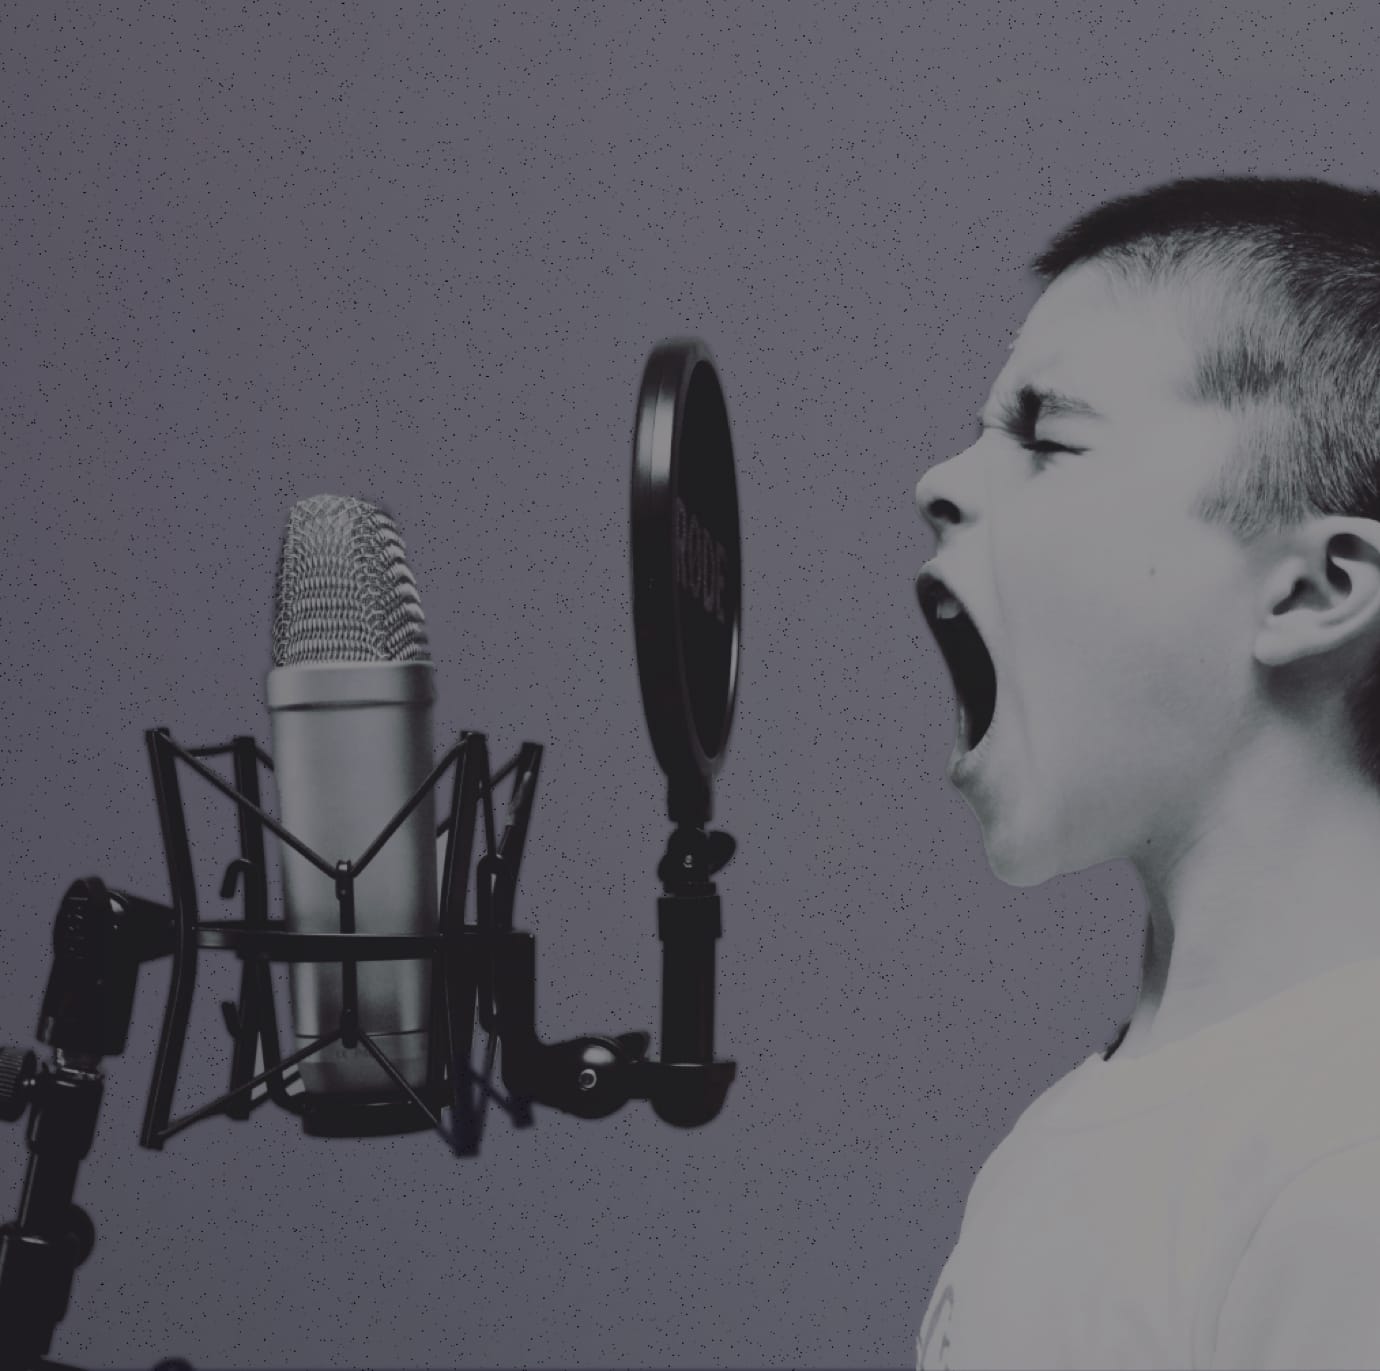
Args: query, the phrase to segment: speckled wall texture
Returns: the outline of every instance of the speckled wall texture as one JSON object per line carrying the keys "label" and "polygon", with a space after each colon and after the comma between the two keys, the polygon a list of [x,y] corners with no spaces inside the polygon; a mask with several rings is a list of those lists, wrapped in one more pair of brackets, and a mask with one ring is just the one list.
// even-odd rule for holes
{"label": "speckled wall texture", "polygon": [[[1034,287],[1023,265],[1070,216],[1103,198],[1180,174],[1256,170],[1376,184],[1375,25],[1367,5],[901,3],[326,4],[70,3],[5,5],[0,57],[4,226],[0,359],[6,558],[0,770],[0,1040],[32,1044],[58,898],[78,875],[168,898],[141,730],[159,724],[194,744],[268,731],[264,698],[274,557],[289,504],[319,490],[358,495],[395,514],[419,581],[437,663],[439,733],[484,728],[497,758],[529,738],[548,745],[516,916],[538,935],[539,1027],[547,1038],[659,1026],[655,867],[668,825],[639,703],[629,614],[627,488],[634,395],[647,350],[670,334],[703,337],[719,362],[737,445],[747,579],[740,707],[715,817],[741,844],[725,873],[718,1041],[740,1070],[722,1117],[701,1132],[676,1132],[638,1104],[599,1124],[541,1111],[526,1132],[493,1115],[480,1159],[456,1160],[435,1137],[330,1143],[306,1138],[282,1111],[200,1124],[155,1154],[136,1145],[168,977],[164,963],[143,972],[128,1051],[110,1060],[100,1131],[77,1193],[99,1230],[52,1354],[80,1365],[146,1367],[168,1354],[212,1366],[903,1366],[975,1169],[1033,1096],[1111,1036],[1134,998],[1141,908],[1128,868],[1105,867],[1022,892],[991,876],[975,820],[942,776],[955,728],[948,675],[915,607],[911,581],[933,546],[911,503],[915,479],[962,444]],[[224,1089],[229,1046],[216,1003],[235,994],[237,964],[206,955],[177,1108]],[[19,1126],[0,1133],[1,1207],[16,1199],[26,1150]],[[222,857],[200,870],[209,915]]]}

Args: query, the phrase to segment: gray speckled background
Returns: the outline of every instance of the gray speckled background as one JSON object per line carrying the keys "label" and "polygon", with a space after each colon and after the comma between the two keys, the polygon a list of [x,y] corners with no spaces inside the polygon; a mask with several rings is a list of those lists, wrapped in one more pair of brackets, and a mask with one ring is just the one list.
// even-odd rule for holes
{"label": "gray speckled background", "polygon": [[[438,668],[440,730],[486,729],[497,759],[528,737],[548,744],[516,917],[538,934],[539,1023],[544,1036],[658,1026],[654,864],[668,827],[637,693],[626,581],[628,448],[636,385],[650,345],[677,332],[708,340],[723,376],[736,440],[748,579],[740,710],[715,816],[741,843],[725,875],[719,1040],[741,1071],[721,1119],[697,1134],[661,1126],[643,1105],[596,1125],[545,1112],[522,1134],[495,1114],[478,1161],[456,1161],[434,1137],[330,1144],[305,1138],[281,1111],[199,1125],[155,1154],[136,1145],[168,973],[144,971],[128,1052],[107,1062],[107,1103],[78,1194],[99,1227],[53,1353],[81,1365],[143,1367],[176,1352],[203,1366],[903,1366],[974,1172],[1030,1098],[1111,1036],[1135,992],[1141,899],[1126,869],[1111,866],[1019,893],[990,876],[974,819],[941,777],[954,732],[947,676],[915,610],[910,581],[931,548],[910,501],[919,472],[963,443],[1011,332],[1034,293],[1022,265],[1067,218],[1101,198],[1182,173],[1257,169],[1376,184],[1375,32],[1368,6],[935,3],[465,3],[418,5],[56,4],[5,5],[0,57],[4,223],[0,371],[5,497],[0,973],[0,1040],[32,1043],[57,899],[79,874],[164,899],[166,883],[141,730],[164,723],[188,743],[268,731],[262,698],[276,542],[292,499],[326,489],[378,500],[397,515],[424,596]],[[236,962],[206,955],[177,1107],[223,1089],[229,1050],[215,1002],[234,993]],[[0,1133],[0,1205],[10,1218],[26,1153],[18,1126]],[[202,865],[209,914],[220,857]]]}

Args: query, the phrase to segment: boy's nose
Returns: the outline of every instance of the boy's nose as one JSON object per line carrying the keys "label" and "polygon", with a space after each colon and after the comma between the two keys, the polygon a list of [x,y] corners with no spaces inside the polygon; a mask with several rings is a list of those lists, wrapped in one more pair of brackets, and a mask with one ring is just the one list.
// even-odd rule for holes
{"label": "boy's nose", "polygon": [[955,457],[931,467],[919,480],[915,489],[915,500],[919,513],[941,540],[956,527],[971,522],[975,514],[976,502],[959,465],[959,458]]}

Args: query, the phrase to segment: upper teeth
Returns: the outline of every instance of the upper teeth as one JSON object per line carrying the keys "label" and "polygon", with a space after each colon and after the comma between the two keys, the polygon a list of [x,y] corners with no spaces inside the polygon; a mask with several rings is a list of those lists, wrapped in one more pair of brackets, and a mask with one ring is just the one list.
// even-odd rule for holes
{"label": "upper teeth", "polygon": [[960,603],[951,595],[946,595],[935,603],[934,611],[937,618],[944,620],[952,619],[963,612]]}

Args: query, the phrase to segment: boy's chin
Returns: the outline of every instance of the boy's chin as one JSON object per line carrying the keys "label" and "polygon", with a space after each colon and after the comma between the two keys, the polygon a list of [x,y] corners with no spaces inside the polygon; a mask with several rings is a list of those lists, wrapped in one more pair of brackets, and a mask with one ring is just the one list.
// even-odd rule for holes
{"label": "boy's chin", "polygon": [[1068,788],[1060,789],[1056,783],[1044,786],[1038,803],[1022,802],[1008,794],[993,800],[989,794],[963,792],[963,797],[979,823],[985,853],[991,871],[1000,881],[1014,888],[1032,888],[1060,876],[1081,872],[1118,858],[1124,850],[1125,824],[1112,824],[1105,795],[1100,792],[1089,797],[1074,789],[1070,799]]}
{"label": "boy's chin", "polygon": [[1067,850],[1048,834],[1024,833],[994,833],[983,827],[984,850],[992,873],[1003,883],[1015,888],[1032,888],[1060,876],[1078,872],[1100,863],[1103,858],[1085,855],[1081,858]]}
{"label": "boy's chin", "polygon": [[994,875],[1006,885],[1016,888],[1029,888],[1041,885],[1054,877],[1065,873],[1056,869],[1049,869],[1039,863],[1014,861],[996,857],[989,850],[988,855],[989,866]]}

